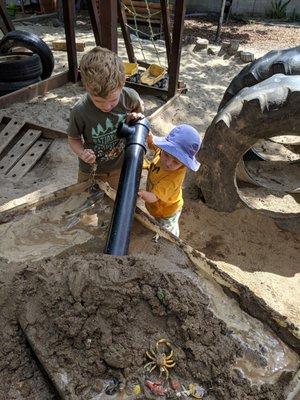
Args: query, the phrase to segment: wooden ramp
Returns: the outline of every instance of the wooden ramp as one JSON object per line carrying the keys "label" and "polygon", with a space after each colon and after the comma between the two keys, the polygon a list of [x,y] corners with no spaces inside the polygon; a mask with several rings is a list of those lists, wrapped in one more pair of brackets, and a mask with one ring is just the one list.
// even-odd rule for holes
{"label": "wooden ramp", "polygon": [[44,138],[42,138],[43,133],[41,129],[31,129],[25,121],[21,122],[13,118],[4,116],[0,116],[0,178],[6,178],[14,182],[18,181],[26,175],[34,166],[37,162],[45,153],[53,140]]}

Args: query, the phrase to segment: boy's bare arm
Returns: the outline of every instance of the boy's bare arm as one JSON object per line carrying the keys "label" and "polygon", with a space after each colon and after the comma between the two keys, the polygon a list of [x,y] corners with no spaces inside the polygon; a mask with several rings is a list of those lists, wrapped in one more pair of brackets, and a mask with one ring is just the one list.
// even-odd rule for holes
{"label": "boy's bare arm", "polygon": [[156,195],[154,193],[143,190],[140,190],[138,193],[139,197],[143,199],[145,202],[152,203],[156,202],[158,199]]}
{"label": "boy's bare arm", "polygon": [[68,142],[71,149],[75,154],[85,162],[89,164],[93,164],[96,160],[96,157],[94,151],[90,149],[85,149],[83,146],[81,138],[75,138],[68,136]]}

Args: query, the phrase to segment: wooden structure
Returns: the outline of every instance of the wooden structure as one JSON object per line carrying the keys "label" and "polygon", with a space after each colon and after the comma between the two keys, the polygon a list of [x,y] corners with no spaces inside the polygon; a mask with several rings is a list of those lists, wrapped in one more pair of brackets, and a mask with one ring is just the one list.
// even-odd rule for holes
{"label": "wooden structure", "polygon": [[[128,82],[128,86],[134,87],[137,91],[143,94],[152,94],[166,99],[174,96],[179,88],[179,69],[181,53],[181,41],[185,11],[185,6],[186,0],[176,0],[173,29],[171,36],[167,0],[160,0],[161,16],[163,24],[168,64],[169,86],[167,89],[163,88],[159,88]],[[96,44],[110,49],[117,52],[117,26],[119,21],[122,31],[128,56],[129,62],[136,62],[136,61],[128,27],[126,14],[121,0],[107,2],[99,0],[90,0],[88,3],[90,16]],[[57,75],[39,83],[30,86],[1,97],[0,100],[0,106],[11,104],[16,101],[21,101],[28,100],[37,95],[56,88],[69,81],[76,83],[80,78],[78,71],[77,55],[75,37],[75,13],[74,0],[63,0],[63,8],[66,39],[66,46],[68,54],[68,71],[62,74]],[[0,0],[0,16],[3,18],[5,33],[14,29],[14,27],[7,15],[4,1]],[[150,65],[138,60],[138,63],[144,67],[148,67]]]}

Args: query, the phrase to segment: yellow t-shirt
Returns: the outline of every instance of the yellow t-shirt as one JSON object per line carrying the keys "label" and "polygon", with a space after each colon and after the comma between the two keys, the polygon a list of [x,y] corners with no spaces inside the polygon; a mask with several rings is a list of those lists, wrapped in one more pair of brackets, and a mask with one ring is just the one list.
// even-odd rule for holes
{"label": "yellow t-shirt", "polygon": [[187,168],[183,166],[174,171],[168,171],[163,169],[160,164],[160,150],[156,148],[156,153],[153,159],[149,162],[144,162],[144,168],[149,169],[147,180],[146,190],[155,194],[158,199],[155,203],[149,203],[145,202],[145,206],[151,215],[158,218],[166,218],[175,215],[183,206],[182,186],[185,176]]}

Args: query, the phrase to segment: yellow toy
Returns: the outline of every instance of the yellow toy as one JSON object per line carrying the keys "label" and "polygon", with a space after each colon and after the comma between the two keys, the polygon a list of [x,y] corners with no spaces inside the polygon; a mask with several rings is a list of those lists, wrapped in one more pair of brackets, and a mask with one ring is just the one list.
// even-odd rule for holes
{"label": "yellow toy", "polygon": [[141,74],[140,81],[143,84],[151,86],[164,87],[167,81],[166,76],[167,72],[165,68],[155,64],[151,64],[146,71]]}

